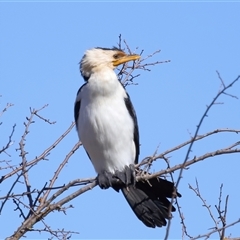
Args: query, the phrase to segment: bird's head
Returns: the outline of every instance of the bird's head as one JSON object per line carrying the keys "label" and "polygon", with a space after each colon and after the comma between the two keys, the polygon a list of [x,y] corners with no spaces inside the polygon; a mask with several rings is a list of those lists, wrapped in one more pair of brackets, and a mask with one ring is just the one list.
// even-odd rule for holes
{"label": "bird's head", "polygon": [[86,82],[92,73],[103,70],[104,69],[109,68],[113,70],[115,68],[119,65],[127,62],[132,60],[136,60],[140,58],[140,55],[132,54],[131,55],[127,54],[123,51],[121,49],[115,48],[115,47],[111,49],[107,48],[101,48],[97,47],[99,48],[94,48],[86,51],[80,63],[80,70],[82,75]]}

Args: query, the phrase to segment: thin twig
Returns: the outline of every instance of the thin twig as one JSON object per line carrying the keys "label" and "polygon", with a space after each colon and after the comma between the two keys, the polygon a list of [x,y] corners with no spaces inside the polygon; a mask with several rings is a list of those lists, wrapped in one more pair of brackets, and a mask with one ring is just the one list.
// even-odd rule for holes
{"label": "thin twig", "polygon": [[203,238],[205,237],[206,239],[210,237],[212,234],[223,230],[224,229],[228,228],[238,223],[240,223],[240,217],[239,219],[235,221],[230,224],[226,225],[226,226],[221,228],[215,229],[205,234],[202,234],[201,236],[201,234],[197,236],[192,238],[191,240],[195,240],[198,239]]}
{"label": "thin twig", "polygon": [[[48,187],[50,189],[52,188],[60,173],[63,168],[70,158],[75,152],[82,144],[83,143],[79,142],[75,144],[75,145],[67,155],[65,159],[63,161],[59,166],[55,173],[54,174],[54,175],[50,181],[50,183]],[[42,199],[42,200],[41,204],[45,202],[50,192],[50,190],[48,190],[44,195]]]}
{"label": "thin twig", "polygon": [[[226,225],[226,220],[227,222],[226,218],[227,214],[228,201],[229,195],[226,196],[225,207],[223,219],[224,221],[222,223],[224,228]],[[222,232],[221,240],[224,240],[225,236],[225,227]]]}
{"label": "thin twig", "polygon": [[[75,124],[73,121],[72,123],[64,133],[49,147],[45,150],[39,156],[32,160],[26,163],[26,167],[30,166],[34,164],[36,164],[40,161],[44,159],[51,151],[52,150],[68,135],[75,125]],[[6,179],[12,176],[18,172],[22,170],[22,166],[20,166],[9,173],[1,177],[0,182],[0,183]]]}
{"label": "thin twig", "polygon": [[3,114],[3,113],[7,111],[8,109],[9,108],[15,105],[11,103],[7,103],[6,107],[0,112],[0,118]]}
{"label": "thin twig", "polygon": [[[208,206],[206,200],[204,200],[200,192],[199,184],[198,183],[197,179],[195,179],[196,183],[196,188],[193,188],[189,183],[189,188],[193,191],[194,191],[198,198],[202,201],[203,205],[201,206],[204,206],[207,210],[209,214],[209,215],[213,221],[215,225],[215,229],[218,229],[218,223],[215,219],[213,214],[211,210],[211,206],[209,204]],[[220,234],[219,232],[219,236],[220,238]]]}
{"label": "thin twig", "polygon": [[2,214],[2,211],[4,206],[7,201],[8,200],[9,200],[11,193],[15,186],[18,182],[20,178],[22,175],[23,174],[18,174],[16,179],[11,186],[7,193],[7,194],[4,199],[1,205],[0,210],[0,214]]}
{"label": "thin twig", "polygon": [[3,151],[4,153],[10,146],[13,142],[12,139],[13,135],[15,131],[16,124],[14,124],[12,130],[11,135],[10,133],[9,139],[6,145],[3,147],[2,148],[0,151],[0,155]]}

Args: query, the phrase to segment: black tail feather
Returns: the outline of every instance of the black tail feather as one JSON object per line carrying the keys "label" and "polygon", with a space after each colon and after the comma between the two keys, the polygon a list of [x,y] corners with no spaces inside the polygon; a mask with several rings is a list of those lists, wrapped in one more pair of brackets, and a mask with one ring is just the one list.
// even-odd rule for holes
{"label": "black tail feather", "polygon": [[[128,186],[121,189],[124,195],[130,206],[138,218],[147,226],[152,228],[166,226],[166,219],[172,218],[169,215],[169,211],[170,201],[166,198],[172,198],[172,194],[174,190],[174,184],[166,180],[158,178],[154,178],[147,181],[141,181],[137,182],[135,186],[133,185]],[[176,210],[172,205],[172,212]],[[181,196],[178,192],[177,195],[179,197]]]}

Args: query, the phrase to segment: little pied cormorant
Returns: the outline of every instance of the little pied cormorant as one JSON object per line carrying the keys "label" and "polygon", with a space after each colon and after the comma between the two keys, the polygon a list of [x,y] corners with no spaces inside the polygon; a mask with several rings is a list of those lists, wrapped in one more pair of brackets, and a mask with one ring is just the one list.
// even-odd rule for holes
{"label": "little pied cormorant", "polygon": [[[139,55],[129,55],[120,49],[116,48],[101,48],[97,47],[86,51],[80,63],[80,72],[85,81],[78,91],[74,108],[74,113],[77,131],[80,139],[98,175],[97,178],[99,186],[103,189],[111,187],[117,191],[121,190],[133,211],[140,220],[148,227],[160,227],[166,225],[166,219],[170,219],[169,212],[170,201],[166,198],[171,198],[174,190],[174,184],[158,177],[145,181],[135,181],[135,171],[134,164],[138,164],[139,150],[139,132],[136,114],[128,94],[116,75],[114,71],[115,67],[126,62],[140,59]],[[172,205],[172,211],[176,210]],[[176,196],[181,196],[178,192]]]}

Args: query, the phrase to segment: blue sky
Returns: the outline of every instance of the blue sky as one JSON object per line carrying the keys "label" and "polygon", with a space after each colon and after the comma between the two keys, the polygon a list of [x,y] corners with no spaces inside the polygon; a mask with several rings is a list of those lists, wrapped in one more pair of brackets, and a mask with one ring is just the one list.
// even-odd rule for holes
{"label": "blue sky", "polygon": [[[139,84],[127,88],[137,112],[140,130],[141,153],[140,159],[153,154],[159,144],[159,153],[189,139],[206,107],[220,89],[220,83],[215,70],[219,71],[226,84],[234,80],[240,73],[239,63],[240,51],[240,28],[239,3],[161,2],[120,2],[116,3],[106,2],[50,2],[46,3],[36,2],[0,2],[0,65],[0,92],[1,110],[9,101],[15,105],[2,116],[1,137],[0,146],[4,144],[9,135],[12,125],[16,122],[15,142],[10,152],[11,157],[3,156],[17,165],[20,161],[16,148],[24,129],[23,122],[29,114],[29,107],[39,108],[46,104],[50,105],[41,113],[45,117],[58,122],[51,127],[37,119],[27,139],[26,148],[29,152],[27,160],[31,160],[45,149],[66,130],[73,120],[73,105],[78,88],[83,84],[78,64],[86,49],[97,46],[110,47],[117,44],[120,33],[133,50],[138,47],[137,53],[144,49],[143,57],[161,48],[161,53],[153,57],[151,61],[171,60],[171,62],[152,67],[150,72],[141,72],[141,76],[135,80]],[[122,195],[110,190],[104,191],[96,187],[73,201],[74,208],[67,211],[67,215],[55,212],[44,219],[53,229],[61,228],[81,232],[72,238],[164,238],[165,228],[151,229],[144,226],[135,216]],[[184,172],[179,188],[183,196],[179,201],[189,233],[193,237],[206,232],[214,225],[202,203],[188,187],[189,183],[194,186],[197,177],[203,197],[212,208],[213,214],[217,215],[214,205],[218,204],[219,188],[223,182],[223,196],[230,195],[227,222],[231,223],[240,217],[238,209],[239,205],[238,179],[239,175],[239,155],[233,154],[212,158],[194,165]],[[224,103],[213,107],[201,129],[200,134],[219,128],[229,128],[240,129],[240,101],[223,95],[219,101]],[[75,130],[50,154],[49,161],[39,163],[32,171],[30,178],[33,188],[41,188],[51,177],[59,164],[78,139]],[[71,159],[56,183],[60,185],[77,178],[94,177],[95,173],[83,149],[79,149]],[[226,147],[239,140],[238,134],[222,133],[195,144],[189,157],[199,156],[207,152]],[[0,217],[0,238],[4,238],[12,234],[21,222],[10,201]],[[182,233],[179,215],[175,213],[171,224],[170,239],[181,239]],[[171,155],[170,164],[173,166],[182,162],[186,153],[186,148]],[[239,225],[226,230],[226,236],[239,236]],[[240,82],[227,92],[240,97]],[[39,233],[28,233],[28,238],[45,238],[50,235]],[[8,180],[1,187],[1,195],[5,193],[12,181]],[[157,171],[166,166],[160,160],[152,170]],[[15,192],[22,189],[20,183]],[[173,177],[177,178],[178,172]]]}

